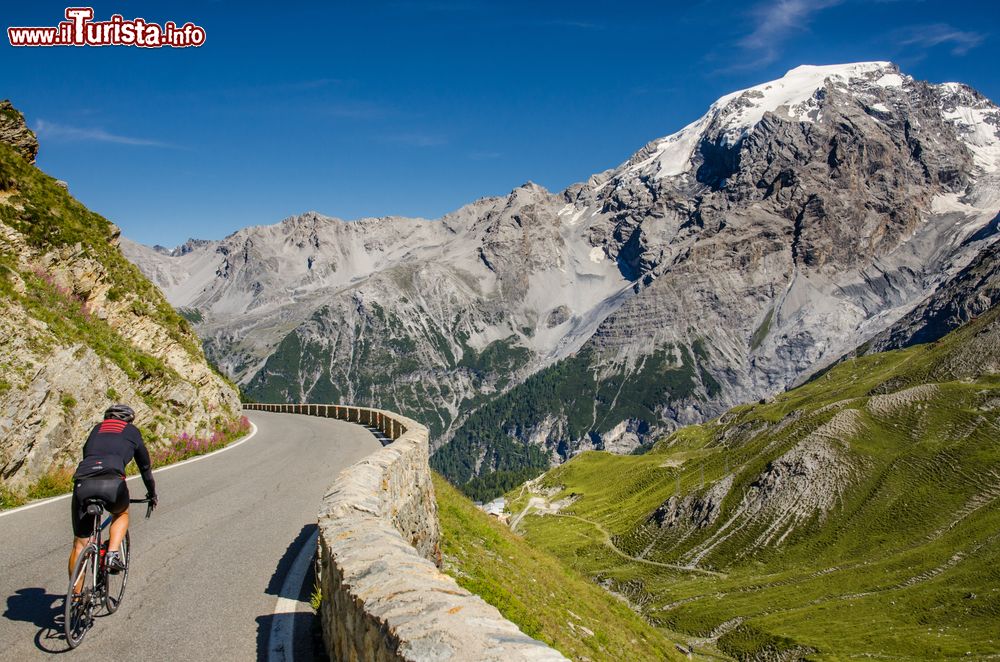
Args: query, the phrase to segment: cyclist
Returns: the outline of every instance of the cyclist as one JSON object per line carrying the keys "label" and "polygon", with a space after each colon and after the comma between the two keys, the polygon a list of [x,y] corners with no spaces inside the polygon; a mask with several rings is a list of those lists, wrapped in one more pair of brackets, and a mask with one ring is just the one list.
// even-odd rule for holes
{"label": "cyclist", "polygon": [[103,421],[93,428],[83,448],[83,460],[78,466],[75,474],[71,508],[74,542],[69,561],[69,573],[72,574],[77,557],[83,551],[93,530],[94,516],[86,513],[86,499],[100,498],[112,516],[109,535],[107,563],[110,572],[117,572],[124,569],[124,561],[119,551],[128,528],[129,493],[125,480],[125,467],[134,457],[147,491],[146,497],[155,508],[157,499],[150,458],[140,432],[133,424],[135,413],[128,405],[115,404],[105,412]]}

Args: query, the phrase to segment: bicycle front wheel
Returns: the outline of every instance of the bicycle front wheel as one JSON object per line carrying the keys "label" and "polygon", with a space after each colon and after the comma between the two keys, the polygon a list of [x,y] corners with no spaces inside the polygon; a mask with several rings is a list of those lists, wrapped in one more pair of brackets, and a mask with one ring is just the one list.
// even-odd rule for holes
{"label": "bicycle front wheel", "polygon": [[127,531],[120,548],[121,555],[125,566],[124,570],[113,573],[109,570],[105,569],[105,597],[104,602],[105,608],[108,614],[114,613],[118,608],[124,596],[127,580],[129,568],[130,550],[130,541],[128,532]]}
{"label": "bicycle front wheel", "polygon": [[64,625],[67,642],[71,648],[76,648],[81,642],[93,623],[96,597],[95,576],[97,560],[97,548],[93,545],[88,545],[79,555],[74,566],[66,596],[64,611]]}

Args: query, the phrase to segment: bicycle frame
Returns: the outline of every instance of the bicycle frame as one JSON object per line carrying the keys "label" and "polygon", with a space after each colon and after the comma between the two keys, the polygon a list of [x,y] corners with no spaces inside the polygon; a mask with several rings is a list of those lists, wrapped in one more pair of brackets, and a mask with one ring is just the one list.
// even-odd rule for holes
{"label": "bicycle frame", "polygon": [[[101,562],[102,533],[104,529],[108,527],[112,519],[112,515],[108,515],[102,522],[101,519],[106,512],[103,506],[99,503],[88,505],[88,512],[91,506],[97,506],[98,512],[94,514],[94,528],[86,544],[79,554],[85,554],[89,548],[93,548],[95,552],[97,562],[93,564],[93,567],[88,569],[92,577],[94,590],[99,592],[100,588],[98,581]],[[85,578],[81,576],[75,581],[81,581]]]}
{"label": "bicycle frame", "polygon": [[[97,506],[99,510],[95,514],[93,531],[84,550],[92,546],[95,548],[97,562],[92,569],[95,590],[102,588],[106,591],[106,586],[103,582],[99,585],[98,581],[103,573],[100,572],[100,568],[104,567],[106,560],[101,554],[102,548],[102,533],[110,524],[114,517],[109,513],[102,523],[101,519],[107,511],[100,502],[95,502],[91,505]],[[130,499],[129,503],[147,503],[148,505],[145,517],[147,520],[151,515],[153,507],[148,499]],[[87,506],[89,511],[90,505]]]}

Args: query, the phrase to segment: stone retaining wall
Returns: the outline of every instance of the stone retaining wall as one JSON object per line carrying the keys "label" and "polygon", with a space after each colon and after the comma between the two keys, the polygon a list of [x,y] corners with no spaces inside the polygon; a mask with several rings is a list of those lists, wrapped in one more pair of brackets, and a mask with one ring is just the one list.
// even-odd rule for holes
{"label": "stone retaining wall", "polygon": [[331,487],[319,513],[319,550],[318,569],[323,598],[320,616],[329,654],[332,660],[419,661],[465,661],[566,660],[561,654],[522,632],[485,601],[462,588],[438,569],[440,532],[428,460],[428,429],[415,421],[387,411],[339,405],[284,405],[248,404],[246,409],[329,417],[363,424],[381,431],[391,443],[342,472]]}

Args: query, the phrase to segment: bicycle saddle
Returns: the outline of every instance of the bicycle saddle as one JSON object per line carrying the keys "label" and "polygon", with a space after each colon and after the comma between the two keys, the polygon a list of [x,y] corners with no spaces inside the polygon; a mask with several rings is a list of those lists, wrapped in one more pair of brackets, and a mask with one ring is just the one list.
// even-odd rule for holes
{"label": "bicycle saddle", "polygon": [[105,506],[103,502],[99,500],[95,499],[89,499],[85,502],[86,504],[86,511],[88,515],[99,515],[105,510]]}

